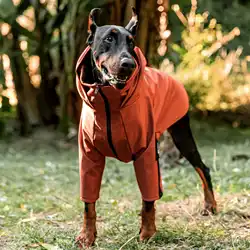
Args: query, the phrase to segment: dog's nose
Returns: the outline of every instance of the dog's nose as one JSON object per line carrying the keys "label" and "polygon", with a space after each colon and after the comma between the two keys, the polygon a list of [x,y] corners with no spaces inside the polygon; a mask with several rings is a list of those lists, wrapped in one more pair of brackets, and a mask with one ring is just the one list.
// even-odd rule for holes
{"label": "dog's nose", "polygon": [[123,58],[122,57],[120,66],[124,68],[130,69],[134,69],[135,68],[135,64],[133,60],[129,58]]}

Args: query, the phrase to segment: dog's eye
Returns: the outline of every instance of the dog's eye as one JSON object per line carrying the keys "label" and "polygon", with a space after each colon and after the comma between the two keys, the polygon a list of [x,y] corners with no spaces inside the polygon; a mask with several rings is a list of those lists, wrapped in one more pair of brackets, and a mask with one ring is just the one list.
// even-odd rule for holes
{"label": "dog's eye", "polygon": [[105,41],[109,43],[113,42],[114,38],[111,36],[109,36],[105,38]]}

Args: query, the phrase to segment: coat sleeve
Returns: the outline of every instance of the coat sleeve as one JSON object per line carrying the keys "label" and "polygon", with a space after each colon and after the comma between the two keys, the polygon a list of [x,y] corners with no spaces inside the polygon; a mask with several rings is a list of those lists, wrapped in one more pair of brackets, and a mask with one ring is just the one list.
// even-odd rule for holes
{"label": "coat sleeve", "polygon": [[161,178],[158,160],[157,143],[155,136],[156,135],[153,135],[148,147],[147,148],[134,162],[134,166],[137,180],[138,184],[142,197],[143,201],[154,201],[160,199],[163,193],[162,183]]}
{"label": "coat sleeve", "polygon": [[79,125],[79,133],[78,137],[79,145],[79,161],[80,183],[80,196],[81,200],[88,203],[92,203],[96,201],[99,197],[100,190],[102,177],[104,169],[105,163],[105,158],[92,144],[88,138],[84,133],[82,126],[82,118]]}

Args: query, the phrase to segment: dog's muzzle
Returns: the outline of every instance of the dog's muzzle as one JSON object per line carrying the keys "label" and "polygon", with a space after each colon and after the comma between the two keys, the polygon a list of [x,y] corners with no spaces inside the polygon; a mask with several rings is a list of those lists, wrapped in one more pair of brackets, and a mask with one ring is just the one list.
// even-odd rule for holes
{"label": "dog's muzzle", "polygon": [[136,65],[135,64],[134,60],[126,57],[125,57],[121,59],[120,68],[126,72],[127,71],[132,71],[134,70]]}
{"label": "dog's muzzle", "polygon": [[120,62],[120,66],[118,71],[116,74],[112,74],[102,63],[101,70],[101,71],[105,80],[109,82],[110,84],[119,89],[121,89],[125,87],[126,82],[132,74],[136,66],[135,61],[132,59],[125,57],[126,58],[122,58]]}

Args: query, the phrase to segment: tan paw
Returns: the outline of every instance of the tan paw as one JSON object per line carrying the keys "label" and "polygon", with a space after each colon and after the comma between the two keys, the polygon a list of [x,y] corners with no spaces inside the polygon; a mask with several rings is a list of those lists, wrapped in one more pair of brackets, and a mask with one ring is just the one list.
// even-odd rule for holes
{"label": "tan paw", "polygon": [[207,215],[211,214],[215,215],[217,212],[217,207],[216,203],[214,204],[205,203],[204,209],[202,210],[201,215],[205,216],[209,216]]}
{"label": "tan paw", "polygon": [[150,229],[141,229],[140,232],[140,241],[144,241],[149,239],[154,236],[156,232],[156,228],[152,228]]}
{"label": "tan paw", "polygon": [[80,248],[82,249],[84,247],[88,248],[94,245],[94,244],[96,237],[97,233],[94,231],[82,231],[76,239],[76,241],[79,247]]}

